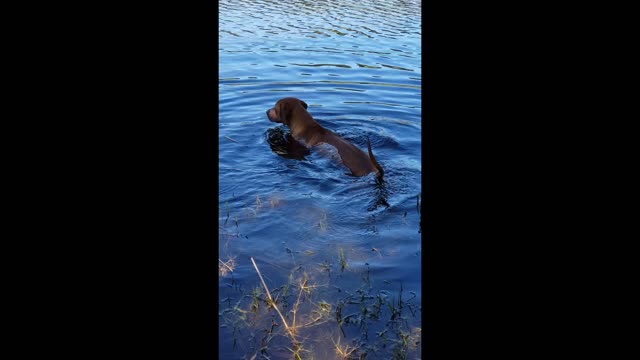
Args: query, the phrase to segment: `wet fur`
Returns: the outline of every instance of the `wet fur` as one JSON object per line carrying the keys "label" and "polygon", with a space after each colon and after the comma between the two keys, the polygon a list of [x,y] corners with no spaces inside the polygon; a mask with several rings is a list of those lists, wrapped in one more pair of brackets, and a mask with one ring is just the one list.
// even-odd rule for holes
{"label": "wet fur", "polygon": [[282,123],[288,126],[291,132],[293,138],[304,146],[308,148],[324,143],[334,146],[337,150],[344,165],[349,168],[353,176],[364,176],[374,172],[378,178],[382,178],[384,171],[373,155],[369,139],[368,140],[368,155],[330,130],[324,128],[313,119],[311,115],[307,112],[307,105],[304,101],[291,97],[278,100],[274,107],[265,112],[270,121],[275,122]]}

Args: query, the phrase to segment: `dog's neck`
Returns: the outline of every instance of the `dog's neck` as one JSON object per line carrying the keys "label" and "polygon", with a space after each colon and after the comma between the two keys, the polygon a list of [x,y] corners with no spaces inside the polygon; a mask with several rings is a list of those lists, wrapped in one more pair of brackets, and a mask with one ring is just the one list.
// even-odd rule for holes
{"label": "dog's neck", "polygon": [[304,141],[307,145],[312,146],[322,141],[324,134],[326,130],[320,126],[304,108],[300,106],[293,109],[291,113],[297,113],[290,116],[291,120],[288,125],[294,138],[299,141]]}

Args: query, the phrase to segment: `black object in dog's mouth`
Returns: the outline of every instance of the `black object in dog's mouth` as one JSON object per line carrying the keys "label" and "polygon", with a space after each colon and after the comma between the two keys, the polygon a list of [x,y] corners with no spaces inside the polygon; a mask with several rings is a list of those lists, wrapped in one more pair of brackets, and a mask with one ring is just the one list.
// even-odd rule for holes
{"label": "black object in dog's mouth", "polygon": [[290,132],[285,132],[283,128],[284,127],[268,128],[265,134],[267,142],[273,152],[282,157],[299,160],[304,160],[306,155],[310,154],[309,150],[300,144],[292,137]]}

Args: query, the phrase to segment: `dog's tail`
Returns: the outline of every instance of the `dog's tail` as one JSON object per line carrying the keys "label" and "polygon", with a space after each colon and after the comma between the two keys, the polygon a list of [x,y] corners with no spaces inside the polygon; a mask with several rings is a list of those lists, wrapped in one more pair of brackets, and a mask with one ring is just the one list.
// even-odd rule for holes
{"label": "dog's tail", "polygon": [[377,176],[378,178],[382,178],[384,174],[384,170],[376,160],[372,152],[371,147],[370,141],[368,137],[367,136],[368,144],[368,149],[369,157],[373,165],[378,169],[378,173]]}

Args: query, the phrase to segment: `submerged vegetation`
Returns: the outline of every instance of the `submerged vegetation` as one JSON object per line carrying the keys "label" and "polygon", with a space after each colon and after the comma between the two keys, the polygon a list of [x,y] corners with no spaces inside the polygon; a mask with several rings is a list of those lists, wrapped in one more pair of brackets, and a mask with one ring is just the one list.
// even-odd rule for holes
{"label": "submerged vegetation", "polygon": [[[369,358],[392,359],[419,358],[421,344],[420,307],[415,301],[417,295],[411,291],[406,295],[401,284],[396,295],[384,290],[374,291],[366,282],[358,289],[330,288],[328,292],[326,286],[312,284],[306,271],[296,277],[290,276],[288,283],[272,289],[267,285],[255,260],[250,258],[262,286],[252,288],[246,292],[240,288],[237,299],[227,298],[220,301],[220,328],[229,328],[233,339],[234,349],[245,355],[245,359],[267,359],[280,358],[303,359],[362,359]],[[336,297],[333,302],[322,299]]]}
{"label": "submerged vegetation", "polygon": [[[304,254],[302,264],[294,262],[288,274],[276,274],[261,268],[268,264],[259,256],[240,259],[229,252],[229,243],[247,237],[240,232],[243,217],[234,216],[227,201],[220,209],[220,240],[219,279],[225,282],[224,296],[219,299],[219,321],[221,336],[227,351],[236,354],[238,359],[420,359],[421,345],[421,305],[416,292],[404,288],[401,282],[376,278],[372,275],[369,263],[358,261],[355,251],[344,245],[327,248],[323,262],[313,262],[318,251],[308,250],[297,252],[285,247],[287,254]],[[281,204],[281,200],[273,198],[262,201],[257,195],[249,206],[242,207],[248,219]],[[309,225],[323,235],[331,224],[323,210]],[[238,266],[245,266],[244,281],[237,281],[233,275]],[[374,251],[377,259],[383,259],[381,249],[369,247],[368,252]],[[247,276],[247,265],[255,276]],[[330,271],[339,267],[340,271]]]}

